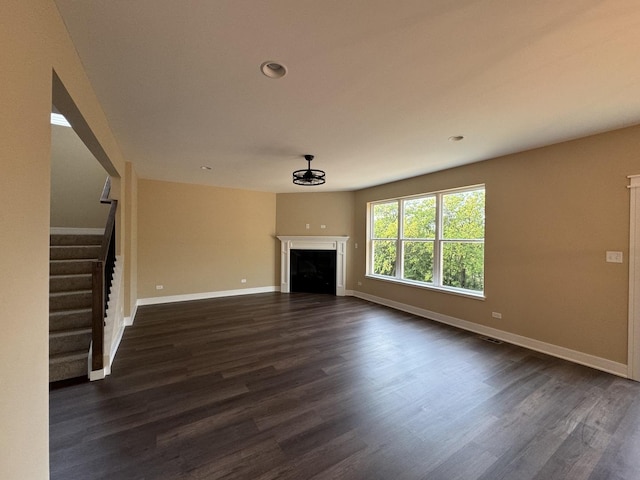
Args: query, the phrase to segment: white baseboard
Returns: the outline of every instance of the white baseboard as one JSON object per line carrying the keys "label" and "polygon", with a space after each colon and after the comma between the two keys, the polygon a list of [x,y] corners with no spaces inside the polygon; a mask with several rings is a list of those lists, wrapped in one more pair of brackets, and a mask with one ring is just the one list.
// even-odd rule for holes
{"label": "white baseboard", "polygon": [[81,228],[59,227],[50,227],[50,234],[55,235],[65,235],[63,234],[72,235],[104,235],[104,228]]}
{"label": "white baseboard", "polygon": [[108,374],[110,374],[111,367],[115,358],[118,349],[122,339],[125,329],[126,324],[123,324],[118,330],[118,331],[115,335],[115,339],[113,342],[110,354],[108,365],[109,370]]}
{"label": "white baseboard", "polygon": [[627,378],[627,365],[592,355],[529,338],[501,330],[420,308],[360,292],[354,291],[353,296],[369,301],[435,321],[459,328],[482,335],[498,339],[516,345],[599,370],[622,377]]}
{"label": "white baseboard", "polygon": [[278,292],[280,291],[279,287],[273,286],[263,287],[210,292],[156,297],[138,299],[136,303],[136,310],[138,306],[152,305],[188,301],[208,299],[242,295],[246,295],[262,293]]}
{"label": "white baseboard", "polygon": [[87,360],[87,369],[88,377],[90,381],[94,381],[104,379],[106,375],[106,370],[104,368],[97,370],[92,370],[92,350],[93,346],[91,343],[89,350]]}
{"label": "white baseboard", "polygon": [[131,314],[129,317],[124,317],[124,323],[125,327],[132,326],[134,323],[136,312],[137,314],[138,303],[136,302],[133,307]]}
{"label": "white baseboard", "polygon": [[89,380],[91,381],[95,381],[104,379],[107,375],[106,370],[104,367],[103,369],[90,371],[89,376]]}

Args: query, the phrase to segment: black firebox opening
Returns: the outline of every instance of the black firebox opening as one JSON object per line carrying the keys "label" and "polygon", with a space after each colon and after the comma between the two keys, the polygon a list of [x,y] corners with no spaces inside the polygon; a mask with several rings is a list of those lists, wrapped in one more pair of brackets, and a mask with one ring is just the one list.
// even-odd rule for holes
{"label": "black firebox opening", "polygon": [[336,250],[290,250],[290,271],[291,291],[296,292],[336,294]]}

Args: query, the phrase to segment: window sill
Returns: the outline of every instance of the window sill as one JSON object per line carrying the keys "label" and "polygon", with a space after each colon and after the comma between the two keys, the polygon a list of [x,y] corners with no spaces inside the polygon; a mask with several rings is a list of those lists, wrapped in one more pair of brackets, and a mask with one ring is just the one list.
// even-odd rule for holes
{"label": "window sill", "polygon": [[435,286],[426,284],[393,278],[367,274],[364,278],[375,280],[424,289],[443,293],[450,294],[483,301],[486,299],[484,293],[475,293],[470,291],[459,289]]}

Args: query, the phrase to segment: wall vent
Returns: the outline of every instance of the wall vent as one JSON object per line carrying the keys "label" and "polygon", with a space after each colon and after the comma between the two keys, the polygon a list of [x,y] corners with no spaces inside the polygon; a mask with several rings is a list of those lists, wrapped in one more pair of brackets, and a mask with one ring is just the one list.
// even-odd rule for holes
{"label": "wall vent", "polygon": [[500,340],[491,337],[483,336],[478,336],[481,340],[495,344],[503,344],[504,342]]}

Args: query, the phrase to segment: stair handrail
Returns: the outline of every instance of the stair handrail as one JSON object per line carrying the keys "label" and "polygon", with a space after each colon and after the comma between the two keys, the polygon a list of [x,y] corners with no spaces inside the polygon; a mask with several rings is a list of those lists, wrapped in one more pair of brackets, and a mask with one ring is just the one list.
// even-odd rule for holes
{"label": "stair handrail", "polygon": [[108,300],[106,290],[111,280],[115,266],[115,235],[116,215],[118,200],[109,198],[111,187],[111,178],[107,177],[100,199],[100,203],[111,204],[102,241],[98,259],[93,261],[92,272],[92,343],[91,370],[96,371],[104,368],[104,338],[105,316]]}

